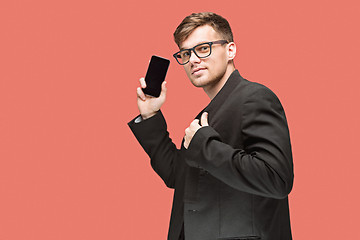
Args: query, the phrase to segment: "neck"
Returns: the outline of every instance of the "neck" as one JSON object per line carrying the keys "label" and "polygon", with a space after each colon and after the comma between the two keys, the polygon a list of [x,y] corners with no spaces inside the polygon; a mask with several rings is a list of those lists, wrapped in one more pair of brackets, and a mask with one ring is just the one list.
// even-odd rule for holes
{"label": "neck", "polygon": [[235,66],[233,64],[229,64],[225,72],[225,74],[221,77],[219,81],[212,85],[203,87],[203,89],[210,99],[211,100],[213,99],[222,88],[223,87],[230,76],[235,70]]}

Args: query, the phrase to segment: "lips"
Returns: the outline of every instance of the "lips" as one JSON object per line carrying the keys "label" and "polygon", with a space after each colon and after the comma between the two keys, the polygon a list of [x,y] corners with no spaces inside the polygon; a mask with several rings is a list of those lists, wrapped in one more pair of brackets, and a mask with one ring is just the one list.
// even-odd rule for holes
{"label": "lips", "polygon": [[191,73],[192,74],[194,74],[202,70],[203,70],[207,69],[203,67],[196,67],[198,68],[194,68]]}

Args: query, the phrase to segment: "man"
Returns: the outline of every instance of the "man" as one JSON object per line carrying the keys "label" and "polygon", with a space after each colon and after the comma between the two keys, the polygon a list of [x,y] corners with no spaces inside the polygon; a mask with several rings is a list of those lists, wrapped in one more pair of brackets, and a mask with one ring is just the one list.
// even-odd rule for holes
{"label": "man", "polygon": [[175,189],[168,239],[173,240],[183,239],[190,240],[243,239],[292,240],[289,213],[288,198],[293,182],[293,167],[290,140],[285,114],[280,102],[273,92],[262,85],[243,79],[235,68],[233,60],[236,54],[236,48],[228,21],[215,13],[195,13],[185,18],[174,33],[175,41],[181,50],[173,56],[183,66],[188,77],[194,86],[202,88],[211,100],[185,131],[185,135],[181,149],[177,149],[169,137],[165,120],[160,109],[166,98],[166,87],[164,81],[160,97],[155,98],[144,95],[142,88],[146,87],[144,79],[140,79],[141,88],[137,88],[137,103],[141,115],[129,122],[130,128],[151,159],[151,165],[168,187]]}

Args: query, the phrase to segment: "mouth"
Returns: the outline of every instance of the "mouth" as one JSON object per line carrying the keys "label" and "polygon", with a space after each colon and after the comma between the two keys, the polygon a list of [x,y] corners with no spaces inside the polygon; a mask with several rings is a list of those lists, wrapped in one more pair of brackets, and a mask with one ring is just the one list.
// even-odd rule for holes
{"label": "mouth", "polygon": [[195,74],[200,72],[201,71],[207,69],[204,67],[196,67],[198,68],[194,68],[191,73],[191,74]]}

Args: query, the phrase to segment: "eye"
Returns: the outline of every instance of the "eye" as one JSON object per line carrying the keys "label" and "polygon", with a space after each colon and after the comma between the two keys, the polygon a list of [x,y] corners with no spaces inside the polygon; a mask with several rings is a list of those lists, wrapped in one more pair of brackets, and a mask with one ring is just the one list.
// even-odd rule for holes
{"label": "eye", "polygon": [[197,47],[196,50],[198,53],[205,53],[209,51],[209,45],[205,44],[207,45],[202,45]]}
{"label": "eye", "polygon": [[181,58],[185,58],[189,56],[190,56],[189,51],[185,51],[181,53],[179,54],[181,54]]}

